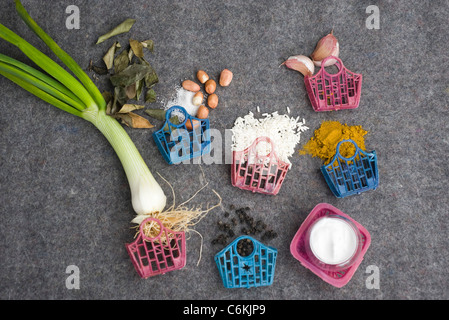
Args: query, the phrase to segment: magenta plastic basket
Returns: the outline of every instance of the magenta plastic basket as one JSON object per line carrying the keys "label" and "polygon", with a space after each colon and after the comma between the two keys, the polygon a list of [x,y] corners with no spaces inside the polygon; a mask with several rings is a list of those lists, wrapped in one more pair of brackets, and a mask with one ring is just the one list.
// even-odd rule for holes
{"label": "magenta plastic basket", "polygon": [[[141,223],[139,235],[135,241],[130,244],[126,244],[126,248],[129,254],[135,268],[140,277],[145,278],[166,273],[170,271],[178,270],[184,267],[186,263],[186,241],[184,232],[175,232],[165,228],[159,220],[154,218],[148,218]],[[143,226],[147,223],[158,223],[160,228],[160,233],[153,238],[146,236],[143,231]]]}
{"label": "magenta plastic basket", "polygon": [[[328,203],[320,203],[314,208],[302,224],[292,240],[290,247],[291,254],[304,266],[326,282],[336,287],[340,288],[346,285],[352,277],[362,261],[364,256],[370,245],[371,241],[371,237],[368,231],[361,225],[346,214]],[[316,220],[324,216],[330,216],[333,215],[339,216],[350,221],[359,231],[361,243],[361,247],[356,259],[346,268],[336,271],[323,267],[312,258],[306,244],[306,235],[309,229]]]}
{"label": "magenta plastic basket", "polygon": [[[231,175],[232,185],[241,189],[259,193],[274,195],[278,193],[290,167],[290,164],[282,161],[277,157],[275,150],[275,146],[271,139],[267,137],[259,137],[254,141],[252,145],[243,151],[234,151],[233,154],[232,171]],[[257,152],[257,145],[263,141],[271,144],[271,152],[267,155],[259,155]]]}
{"label": "magenta plastic basket", "polygon": [[[305,76],[304,80],[307,92],[313,108],[316,112],[333,111],[344,109],[354,109],[358,107],[360,101],[362,82],[362,75],[354,73],[345,68],[342,62],[339,58],[332,56],[326,58],[322,61],[322,65],[318,73],[312,76]],[[336,61],[335,65],[338,69],[338,73],[331,74],[326,71],[324,66],[327,59],[335,59]]]}

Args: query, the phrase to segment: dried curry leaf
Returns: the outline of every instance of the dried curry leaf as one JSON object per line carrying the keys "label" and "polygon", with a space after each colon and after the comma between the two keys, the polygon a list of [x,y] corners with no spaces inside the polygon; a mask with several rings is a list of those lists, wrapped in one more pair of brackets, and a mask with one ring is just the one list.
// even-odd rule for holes
{"label": "dried curry leaf", "polygon": [[113,63],[114,65],[114,72],[115,74],[119,73],[127,68],[130,62],[128,55],[128,51],[125,49],[115,58]]}
{"label": "dried curry leaf", "polygon": [[137,110],[143,109],[144,107],[143,105],[131,104],[126,104],[117,112],[120,114],[124,114]]}
{"label": "dried curry leaf", "polygon": [[106,91],[102,93],[102,95],[106,103],[108,103],[113,100],[113,94],[111,92],[107,91]]}
{"label": "dried curry leaf", "polygon": [[136,96],[136,83],[133,84],[125,88],[127,97],[129,98],[127,99],[134,99]]}
{"label": "dried curry leaf", "polygon": [[144,85],[144,81],[143,79],[136,82],[136,98],[135,98],[138,102],[140,99],[140,97],[143,91]]}
{"label": "dried curry leaf", "polygon": [[105,63],[108,70],[112,68],[113,67],[115,54],[117,49],[121,47],[119,43],[117,42],[115,42],[109,49],[103,58],[103,60]]}
{"label": "dried curry leaf", "polygon": [[130,63],[131,63],[134,56],[134,54],[133,50],[129,50],[128,57]]}
{"label": "dried curry leaf", "polygon": [[159,82],[158,76],[156,72],[155,72],[153,68],[145,77],[145,84],[146,88],[151,88],[156,84]]}
{"label": "dried curry leaf", "polygon": [[153,90],[155,89],[149,89],[146,94],[145,98],[145,102],[150,103],[155,102],[156,100],[156,96],[157,96],[155,91]]}
{"label": "dried curry leaf", "polygon": [[110,77],[110,80],[114,87],[120,86],[125,87],[129,86],[135,83],[140,80],[145,78],[145,82],[147,75],[155,71],[150,67],[145,65],[139,64],[132,64],[122,71],[121,72]]}
{"label": "dried curry leaf", "polygon": [[148,109],[144,111],[147,114],[151,117],[158,120],[163,121],[165,120],[166,114],[166,110],[162,109]]}
{"label": "dried curry leaf", "polygon": [[108,115],[112,115],[112,110],[113,100],[109,100],[111,101],[107,102],[106,110],[106,114]]}
{"label": "dried curry leaf", "polygon": [[128,99],[126,93],[126,88],[124,87],[118,86],[114,88],[114,98],[113,103],[111,109],[111,114],[115,114],[123,105],[127,103]]}
{"label": "dried curry leaf", "polygon": [[179,116],[172,116],[169,120],[170,123],[166,123],[163,129],[163,131],[169,131],[169,129],[171,126],[172,125],[177,125],[181,124],[181,122],[178,117]]}
{"label": "dried curry leaf", "polygon": [[144,57],[143,48],[144,47],[142,43],[136,40],[132,39],[130,39],[129,42],[131,48],[135,56],[140,57],[138,58],[142,58]]}
{"label": "dried curry leaf", "polygon": [[112,37],[123,33],[129,32],[129,31],[132,27],[136,21],[135,19],[127,19],[119,25],[114,28],[107,33],[99,37],[96,44],[99,44]]}
{"label": "dried curry leaf", "polygon": [[139,58],[141,64],[146,66],[149,68],[149,72],[148,73],[145,77],[145,84],[146,88],[151,88],[156,84],[160,81],[159,80],[156,72],[152,67],[150,63],[143,58]]}
{"label": "dried curry leaf", "polygon": [[142,42],[141,42],[143,46],[144,47],[148,49],[152,54],[154,50],[154,44],[153,40],[147,40]]}
{"label": "dried curry leaf", "polygon": [[123,114],[119,114],[115,115],[115,117],[121,120],[123,124],[124,124],[129,127],[134,128],[144,128],[142,129],[149,128],[154,128],[154,125],[153,125],[145,118],[132,112],[128,112],[130,113]]}
{"label": "dried curry leaf", "polygon": [[93,65],[93,63],[91,60],[88,69],[89,71],[93,71],[97,74],[100,75],[104,75],[108,73],[108,70],[105,68],[100,67]]}

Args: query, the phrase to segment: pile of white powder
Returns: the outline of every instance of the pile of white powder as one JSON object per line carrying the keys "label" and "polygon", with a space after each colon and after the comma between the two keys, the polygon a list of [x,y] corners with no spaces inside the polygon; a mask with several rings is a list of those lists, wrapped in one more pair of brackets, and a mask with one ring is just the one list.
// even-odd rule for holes
{"label": "pile of white powder", "polygon": [[[170,100],[166,103],[165,104],[164,109],[167,110],[174,106],[180,106],[184,108],[188,114],[195,117],[197,113],[199,106],[196,106],[192,103],[195,92],[191,92],[182,88],[183,87],[177,87],[176,90],[176,95]],[[179,117],[182,122],[184,117],[180,115],[182,114],[177,114],[177,112],[173,112],[172,116],[177,116]]]}
{"label": "pile of white powder", "polygon": [[[232,151],[242,151],[251,146],[258,137],[268,137],[273,143],[275,147],[275,152],[280,160],[290,164],[289,158],[294,154],[296,145],[300,142],[300,137],[301,133],[309,129],[305,124],[305,120],[298,117],[294,118],[287,115],[281,115],[276,112],[270,114],[266,113],[262,114],[263,118],[259,119],[255,118],[253,113],[249,111],[249,114],[236,120],[232,129]],[[271,147],[269,144],[265,144],[267,149],[265,154],[269,154]],[[259,144],[258,151],[259,153]]]}

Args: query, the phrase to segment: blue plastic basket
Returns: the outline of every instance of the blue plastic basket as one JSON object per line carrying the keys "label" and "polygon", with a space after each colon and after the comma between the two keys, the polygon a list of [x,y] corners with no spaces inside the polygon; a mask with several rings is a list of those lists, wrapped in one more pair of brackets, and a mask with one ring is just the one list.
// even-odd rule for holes
{"label": "blue plastic basket", "polygon": [[[358,194],[370,190],[375,190],[378,186],[379,181],[377,163],[377,156],[375,151],[368,153],[361,150],[353,140],[343,140],[337,145],[336,154],[330,164],[321,167],[322,172],[328,185],[335,196],[341,198],[351,195]],[[355,147],[355,154],[349,158],[344,158],[339,151],[341,144],[347,142],[352,143]]]}
{"label": "blue plastic basket", "polygon": [[[247,288],[265,286],[271,285],[273,283],[275,268],[277,253],[276,249],[265,245],[248,236],[240,236],[218,253],[216,254],[215,259],[218,268],[225,288]],[[248,239],[252,242],[253,250],[248,256],[243,256],[238,253],[237,247],[240,241]]]}
{"label": "blue plastic basket", "polygon": [[[170,164],[178,164],[184,161],[199,157],[210,152],[210,143],[209,120],[196,118],[188,114],[184,108],[180,106],[172,106],[166,113],[166,120],[164,126],[160,130],[153,133],[153,137],[156,144],[165,160]],[[178,118],[184,118],[181,124],[175,124],[170,121],[173,115],[178,115]]]}

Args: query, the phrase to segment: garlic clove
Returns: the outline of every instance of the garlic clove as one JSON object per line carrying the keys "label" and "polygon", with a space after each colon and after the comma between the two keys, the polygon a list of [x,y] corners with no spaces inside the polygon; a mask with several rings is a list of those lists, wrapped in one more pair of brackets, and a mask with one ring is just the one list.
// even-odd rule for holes
{"label": "garlic clove", "polygon": [[[338,61],[335,59],[329,59],[325,62],[324,67],[327,67],[335,64]],[[337,57],[338,59],[339,55],[339,45],[337,42],[337,47],[336,49],[331,56]],[[320,67],[322,66],[322,61],[313,61],[314,65]]]}
{"label": "garlic clove", "polygon": [[281,65],[284,65],[290,69],[295,70],[301,73],[305,76],[309,76],[313,75],[314,71],[314,64],[312,60],[308,57],[303,55],[297,55],[295,56],[291,56]]}
{"label": "garlic clove", "polygon": [[[333,56],[338,57],[339,55],[339,43],[337,38],[333,34],[333,29],[331,33],[322,38],[318,43],[314,51],[311,55],[313,61],[316,66],[321,66],[321,61],[329,56]],[[336,59],[331,59],[326,62],[325,67],[332,65],[336,63]]]}

